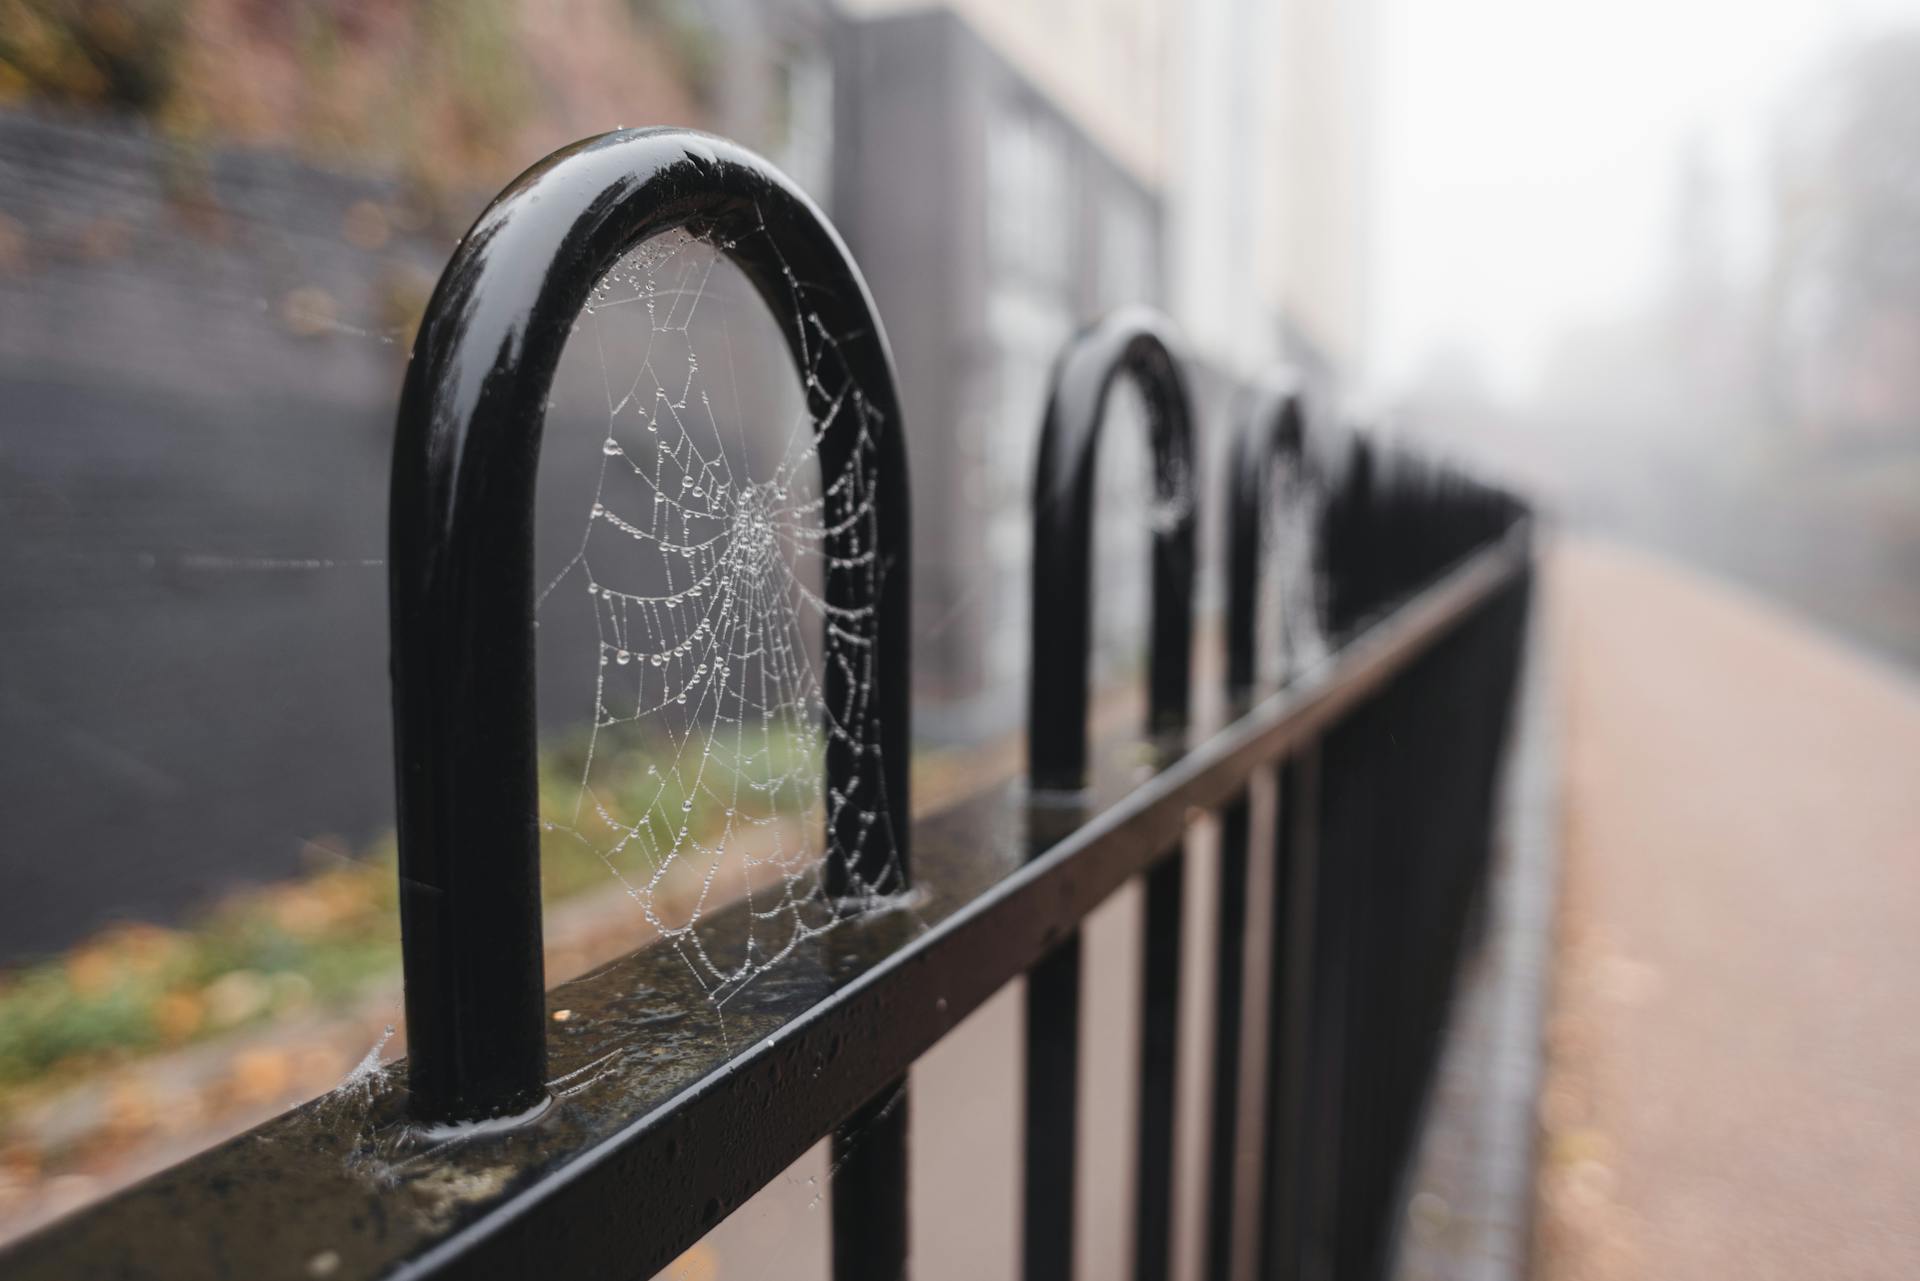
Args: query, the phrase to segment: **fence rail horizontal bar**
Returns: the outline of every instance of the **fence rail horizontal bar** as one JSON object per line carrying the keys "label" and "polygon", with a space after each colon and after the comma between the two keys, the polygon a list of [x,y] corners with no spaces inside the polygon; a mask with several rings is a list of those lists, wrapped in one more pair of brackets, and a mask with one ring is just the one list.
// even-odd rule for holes
{"label": "fence rail horizontal bar", "polygon": [[550,991],[550,1051],[557,1101],[539,1120],[495,1133],[425,1140],[407,1126],[397,1077],[314,1101],[1,1252],[0,1267],[11,1277],[474,1277],[504,1275],[651,1276],[883,1090],[965,1016],[1033,965],[1121,885],[1176,848],[1193,814],[1229,801],[1257,767],[1312,739],[1449,633],[1524,569],[1532,552],[1524,523],[1355,636],[1317,666],[1028,861],[1024,793],[1009,784],[914,825],[920,902],[836,930],[795,953],[718,1012],[703,998],[688,966],[667,947],[649,947]]}

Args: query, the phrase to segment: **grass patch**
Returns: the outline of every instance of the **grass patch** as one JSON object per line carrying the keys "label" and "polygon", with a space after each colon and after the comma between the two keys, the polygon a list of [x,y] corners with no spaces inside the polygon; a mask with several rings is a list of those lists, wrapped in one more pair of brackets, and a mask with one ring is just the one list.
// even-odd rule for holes
{"label": "grass patch", "polygon": [[[340,1007],[375,984],[397,977],[399,962],[396,850],[391,834],[362,853],[304,876],[236,893],[180,928],[132,922],[113,926],[61,955],[17,966],[0,976],[0,1113],[20,1091],[70,1079],[244,1026],[317,1008]],[[625,825],[647,824],[669,845],[681,825],[693,839],[712,845],[736,810],[736,818],[811,813],[819,799],[801,794],[806,778],[818,779],[803,738],[775,733],[745,748],[716,744],[705,786],[695,788],[659,743],[603,744],[594,762],[592,800],[576,809],[585,762],[585,742],[565,743],[544,754],[540,782],[542,816],[555,825],[542,834],[543,898],[551,903],[612,884],[612,872],[594,844],[608,845],[605,817]],[[698,894],[701,870],[689,862],[671,869],[655,892],[666,902]],[[780,776],[788,781],[765,792],[712,787],[744,766],[751,777]],[[623,873],[646,881],[654,873],[636,841],[618,862]]]}

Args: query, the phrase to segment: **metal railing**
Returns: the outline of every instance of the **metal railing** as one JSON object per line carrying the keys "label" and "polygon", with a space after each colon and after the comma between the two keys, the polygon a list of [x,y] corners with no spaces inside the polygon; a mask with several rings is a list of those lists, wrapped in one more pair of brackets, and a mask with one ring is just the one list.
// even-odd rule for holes
{"label": "metal railing", "polygon": [[[1134,1275],[1171,1272],[1184,842],[1199,815],[1221,815],[1203,1272],[1231,1276],[1236,1205],[1258,1205],[1261,1277],[1377,1277],[1389,1257],[1397,1200],[1491,844],[1494,787],[1519,658],[1531,562],[1524,511],[1508,496],[1309,426],[1300,397],[1275,391],[1249,399],[1228,466],[1227,724],[1187,745],[1200,491],[1198,428],[1166,321],[1140,308],[1115,314],[1080,335],[1056,363],[1036,481],[1029,775],[908,825],[908,496],[903,425],[884,333],[851,257],[820,213],[765,162],[729,143],[679,130],[610,133],[556,153],[501,193],[458,247],[423,321],[402,396],[391,511],[393,668],[409,1057],[404,1078],[370,1080],[363,1097],[318,1099],[17,1244],[0,1261],[18,1276],[646,1277],[664,1267],[822,1138],[835,1135],[832,1230],[837,1278],[903,1277],[909,1257],[906,1072],[925,1051],[1008,982],[1027,978],[1025,1269],[1030,1281],[1072,1274],[1080,925],[1121,884],[1144,877]],[[904,889],[910,845],[916,906],[811,938],[717,1014],[673,948],[653,946],[547,992],[542,971],[533,687],[532,481],[550,384],[573,320],[606,270],[641,241],[679,227],[711,235],[771,307],[804,369],[809,322],[846,336],[836,355],[865,399],[864,427],[819,431],[822,465],[867,450],[878,576],[827,575],[827,601],[875,657],[871,696],[854,701],[879,752],[890,822],[870,833],[845,804],[863,770],[858,750],[835,738],[827,753],[828,892]],[[1158,768],[1114,790],[1091,767],[1087,732],[1094,462],[1110,387],[1124,377],[1146,394],[1154,469],[1149,722]],[[1262,689],[1255,641],[1277,466],[1306,476],[1326,655]],[[1257,1188],[1240,1187],[1243,1082],[1261,1102]],[[1249,932],[1249,866],[1270,859],[1268,930]],[[1264,1036],[1249,1039],[1241,1010],[1254,966],[1265,972]],[[735,904],[703,927],[745,941],[751,910]],[[548,1086],[591,1072],[597,1086],[556,1100]]]}
{"label": "metal railing", "polygon": [[[1078,336],[1059,357],[1041,433],[1035,493],[1028,734],[1030,834],[1035,853],[1085,820],[1090,802],[1088,758],[1095,462],[1109,394],[1119,377],[1138,382],[1147,404],[1155,502],[1171,515],[1157,524],[1152,538],[1148,726],[1159,753],[1169,759],[1183,749],[1189,714],[1196,519],[1193,412],[1166,321],[1142,307],[1116,313]],[[1077,1136],[1081,943],[1075,930],[1027,974],[1025,1268],[1029,1277],[1071,1277]],[[1169,1256],[1183,865],[1177,842],[1148,872],[1142,924],[1139,1119],[1135,1188],[1136,1276],[1163,1278]]]}

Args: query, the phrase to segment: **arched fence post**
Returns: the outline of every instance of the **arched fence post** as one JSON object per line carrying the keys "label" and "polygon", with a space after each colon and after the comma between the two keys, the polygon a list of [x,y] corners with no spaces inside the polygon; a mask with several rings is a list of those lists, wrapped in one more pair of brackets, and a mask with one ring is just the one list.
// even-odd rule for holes
{"label": "arched fence post", "polygon": [[[840,663],[824,663],[827,707],[860,709],[865,732],[828,735],[828,888],[839,895],[904,889],[909,809],[909,518],[905,444],[891,356],[870,296],[843,243],[811,201],[763,159],[722,139],[674,128],[610,132],[560,150],[519,176],[482,214],[454,252],[421,323],[400,402],[391,491],[389,572],[402,929],[411,1113],[423,1122],[445,1123],[518,1116],[546,1102],[546,1028],[541,928],[535,688],[534,504],[536,471],[551,381],[576,319],[598,280],[639,242],[681,228],[711,239],[741,271],[776,317],[798,367],[808,369],[816,333],[841,335],[834,350],[863,413],[829,415],[830,388],[806,379],[822,474],[838,475],[859,451],[874,474],[872,493],[827,495],[827,558],[876,555],[880,573],[825,572],[823,594],[839,625],[874,647],[874,688],[853,699],[856,674]],[[838,1176],[834,1203],[874,1197],[856,1218],[870,1238],[848,1260],[856,1276],[899,1276],[905,1267],[904,1177],[905,1104],[894,1102],[882,1137],[868,1130],[861,1159]],[[859,534],[835,509],[871,501],[875,548],[854,547]],[[858,778],[875,775],[874,752],[883,798],[848,804]],[[857,811],[883,802],[892,820],[868,828]]]}
{"label": "arched fence post", "polygon": [[[1077,818],[1089,780],[1088,741],[1095,463],[1109,392],[1123,375],[1136,381],[1148,406],[1156,501],[1169,515],[1153,525],[1148,728],[1169,749],[1183,737],[1188,718],[1195,541],[1194,429],[1189,395],[1166,320],[1146,307],[1118,310],[1077,336],[1056,361],[1040,442],[1035,494],[1031,681],[1029,689],[1029,774],[1036,832]],[[1064,938],[1029,975],[1027,995],[1026,1168],[1023,1258],[1028,1281],[1071,1276],[1077,1104],[1080,939],[1077,932]],[[1173,1136],[1183,862],[1176,848],[1147,871],[1143,925],[1139,1162],[1136,1181],[1135,1275],[1143,1281],[1167,1276],[1171,1252]]]}
{"label": "arched fence post", "polygon": [[[1274,470],[1282,465],[1298,472],[1305,467],[1304,397],[1286,382],[1275,380],[1245,398],[1229,456],[1226,630],[1226,696],[1230,715],[1244,714],[1260,691],[1258,650],[1263,554],[1270,546]],[[1252,838],[1248,794],[1243,791],[1222,808],[1216,931],[1214,1036],[1203,1275],[1223,1280],[1231,1275],[1237,1157],[1240,1145],[1240,1093],[1249,857]],[[1284,1034],[1288,1005],[1282,998],[1293,976],[1282,960],[1290,932],[1293,805],[1275,815],[1275,856],[1268,937],[1272,950],[1266,1067],[1262,1077],[1270,1136],[1291,1092],[1281,1082],[1290,1067]],[[1279,1174],[1263,1151],[1266,1229],[1270,1233],[1280,1199],[1274,1180]],[[1292,798],[1296,764],[1282,761],[1277,778],[1280,794]]]}

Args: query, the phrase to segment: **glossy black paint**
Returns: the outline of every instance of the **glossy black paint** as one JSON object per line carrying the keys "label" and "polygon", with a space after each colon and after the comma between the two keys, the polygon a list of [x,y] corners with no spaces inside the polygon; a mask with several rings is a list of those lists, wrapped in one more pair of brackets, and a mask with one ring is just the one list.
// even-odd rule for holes
{"label": "glossy black paint", "polygon": [[[1131,378],[1142,392],[1148,412],[1155,504],[1171,517],[1157,522],[1152,547],[1148,727],[1165,757],[1178,751],[1188,722],[1196,517],[1194,429],[1190,399],[1167,321],[1147,308],[1118,310],[1076,336],[1055,363],[1041,435],[1035,488],[1028,738],[1036,833],[1074,812],[1087,782],[1095,465],[1109,393],[1120,378]],[[1026,1171],[1023,1231],[1025,1274],[1030,1281],[1071,1275],[1077,1110],[1080,938],[1075,931],[1030,973],[1027,992]],[[1183,863],[1177,848],[1149,869],[1143,908],[1141,1061],[1134,1273],[1144,1281],[1165,1276],[1171,1261],[1173,1135]]]}
{"label": "glossy black paint", "polygon": [[[908,494],[905,451],[890,354],[870,297],[844,245],[812,203],[766,162],[730,142],[683,130],[651,129],[612,132],[562,149],[519,176],[482,214],[454,252],[421,323],[402,392],[394,457],[390,523],[390,589],[402,914],[412,1112],[425,1121],[453,1121],[518,1114],[545,1098],[546,1055],[539,891],[534,665],[533,501],[542,430],[553,373],[578,314],[599,277],[640,241],[681,227],[716,240],[777,315],[799,365],[807,364],[808,318],[796,313],[795,294],[841,342],[839,352],[880,426],[867,444],[830,429],[819,442],[822,468],[835,475],[853,449],[872,448],[883,587],[872,601],[859,575],[827,575],[829,603],[860,610],[878,648],[878,692],[870,705],[891,815],[908,813]],[[864,866],[833,868],[836,882],[880,883],[888,867],[906,868],[904,820],[872,841],[836,840],[835,849],[863,849]],[[857,770],[839,738],[828,752],[828,780],[842,786]],[[828,664],[828,702],[843,705],[845,675]]]}

